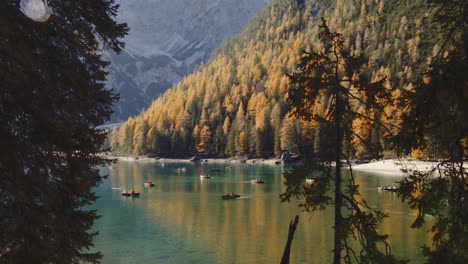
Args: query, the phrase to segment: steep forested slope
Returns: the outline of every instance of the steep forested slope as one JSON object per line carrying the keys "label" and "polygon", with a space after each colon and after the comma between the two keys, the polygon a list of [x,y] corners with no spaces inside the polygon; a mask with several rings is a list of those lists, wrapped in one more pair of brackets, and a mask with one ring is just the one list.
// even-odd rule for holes
{"label": "steep forested slope", "polygon": [[[167,156],[187,156],[196,152],[201,153],[232,156],[238,154],[261,157],[276,155],[285,150],[300,155],[318,155],[327,149],[327,132],[314,122],[307,122],[289,117],[285,98],[290,84],[286,73],[294,73],[302,50],[321,49],[318,39],[320,17],[325,17],[332,31],[343,33],[346,47],[354,55],[364,55],[368,60],[367,79],[387,78],[386,87],[395,89],[394,93],[397,97],[401,91],[411,89],[425,68],[429,59],[438,49],[437,25],[431,23],[431,9],[424,0],[371,0],[338,0],[334,1],[274,0],[249,23],[240,35],[224,43],[210,61],[169,90],[141,115],[130,119],[119,129],[112,130],[111,143],[114,152],[139,153],[152,153]],[[389,148],[386,140],[388,134],[397,130],[401,113],[395,105],[390,105],[383,109],[385,122],[393,125],[388,132],[364,123],[353,124],[360,136],[368,145],[355,142],[352,155],[357,157],[374,156]],[[324,110],[317,106],[316,113]]]}
{"label": "steep forested slope", "polygon": [[114,113],[110,119],[114,122],[125,120],[131,116],[139,114],[142,108],[147,108],[153,100],[187,75],[193,72],[202,62],[206,62],[223,40],[238,34],[251,18],[267,4],[269,0],[174,0],[168,1],[146,0],[117,0],[120,6],[117,18],[118,21],[127,23],[130,28],[129,34],[124,39],[126,46],[120,54],[107,54],[108,59],[111,63],[108,68],[109,74],[105,85],[120,94],[120,99],[114,106]]}

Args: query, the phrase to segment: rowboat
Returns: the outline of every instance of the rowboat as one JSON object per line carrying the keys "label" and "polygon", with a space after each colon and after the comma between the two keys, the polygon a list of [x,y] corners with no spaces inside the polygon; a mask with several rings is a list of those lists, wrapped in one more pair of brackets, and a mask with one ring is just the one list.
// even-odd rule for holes
{"label": "rowboat", "polygon": [[264,180],[259,178],[259,179],[252,180],[250,181],[254,184],[263,184],[264,182]]}
{"label": "rowboat", "polygon": [[395,186],[379,186],[378,189],[380,191],[386,191],[395,192],[399,190],[400,189]]}
{"label": "rowboat", "polygon": [[235,199],[240,197],[240,195],[239,194],[229,193],[228,194],[222,195],[222,199]]}
{"label": "rowboat", "polygon": [[140,195],[140,194],[139,192],[135,192],[131,191],[132,192],[124,192],[126,191],[122,192],[122,196],[127,196],[136,197]]}

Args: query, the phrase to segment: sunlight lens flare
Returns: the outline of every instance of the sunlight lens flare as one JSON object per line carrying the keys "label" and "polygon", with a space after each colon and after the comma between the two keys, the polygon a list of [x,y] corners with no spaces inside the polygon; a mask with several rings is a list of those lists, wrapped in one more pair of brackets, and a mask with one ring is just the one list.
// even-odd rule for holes
{"label": "sunlight lens flare", "polygon": [[41,0],[20,0],[19,3],[20,11],[29,18],[35,21],[36,22],[46,22],[51,17],[52,13],[51,9],[49,7],[45,1]]}

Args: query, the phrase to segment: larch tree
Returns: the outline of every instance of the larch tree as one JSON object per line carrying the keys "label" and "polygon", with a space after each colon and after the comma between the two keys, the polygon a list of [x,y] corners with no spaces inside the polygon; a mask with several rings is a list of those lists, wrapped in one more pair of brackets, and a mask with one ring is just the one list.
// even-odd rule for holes
{"label": "larch tree", "polygon": [[202,153],[206,153],[209,148],[211,140],[211,134],[212,134],[208,126],[206,125],[204,125],[201,130],[200,130],[198,143],[196,148],[197,152]]}
{"label": "larch tree", "polygon": [[[358,118],[372,121],[372,112],[383,107],[381,103],[389,99],[390,93],[383,85],[384,79],[373,82],[368,82],[364,73],[364,59],[360,57],[352,57],[343,47],[344,43],[340,34],[331,32],[326,24],[326,20],[322,17],[321,30],[319,37],[324,47],[317,52],[311,52],[303,51],[297,72],[289,76],[291,84],[287,100],[291,108],[291,114],[309,121],[314,120],[324,127],[331,128],[334,133],[333,137],[334,145],[333,156],[328,159],[310,161],[285,174],[286,182],[286,191],[280,195],[282,201],[289,201],[293,197],[304,197],[306,201],[299,205],[307,211],[312,211],[322,210],[332,203],[335,211],[334,234],[333,263],[405,263],[396,259],[391,253],[390,247],[387,241],[388,235],[378,233],[378,226],[386,216],[384,212],[371,208],[359,194],[359,186],[355,183],[350,164],[348,163],[351,174],[349,178],[343,177],[342,172],[341,159],[348,159],[342,152],[343,140],[353,140],[345,136],[356,134],[349,127],[350,120]],[[323,100],[323,94],[327,94],[331,97],[322,116],[310,111]],[[356,100],[366,106],[368,111],[362,113],[353,108],[351,103]],[[306,184],[305,180],[311,173],[315,180],[313,184]],[[334,196],[330,197],[328,193],[329,188],[333,190]],[[361,246],[357,248],[352,246],[354,240]],[[335,167],[330,167],[333,160]]]}
{"label": "larch tree", "polygon": [[112,104],[118,97],[104,86],[106,75],[105,67],[109,63],[103,60],[102,51],[119,52],[124,44],[119,40],[127,33],[127,25],[115,22],[118,7],[113,0],[91,0],[69,1],[47,0],[53,15],[39,24],[25,16],[18,7],[25,1],[2,0],[0,6],[0,107],[0,263],[98,263],[102,254],[93,251],[93,237],[97,234],[91,230],[94,220],[98,218],[96,211],[88,208],[97,198],[93,190],[101,181],[97,166],[103,166],[108,162],[98,154],[106,136],[96,127],[109,120],[112,110]]}
{"label": "larch tree", "polygon": [[158,132],[155,127],[151,127],[148,132],[147,137],[149,152],[153,153],[154,154],[159,154],[159,151]]}
{"label": "larch tree", "polygon": [[248,144],[246,135],[245,131],[241,131],[239,135],[239,147],[238,152],[239,150],[240,154],[245,154],[247,152],[247,148]]}
{"label": "larch tree", "polygon": [[117,126],[114,126],[111,133],[111,140],[110,144],[111,148],[111,151],[118,151],[119,146],[118,139],[118,131]]}
{"label": "larch tree", "polygon": [[270,121],[270,124],[273,129],[273,151],[275,156],[276,156],[280,155],[281,151],[281,138],[280,134],[281,126],[281,110],[278,103],[275,103],[272,109]]}
{"label": "larch tree", "polygon": [[230,129],[230,121],[228,116],[227,115],[223,123],[223,133],[226,137],[229,133]]}
{"label": "larch tree", "polygon": [[139,154],[144,154],[148,152],[147,135],[149,130],[149,126],[147,120],[140,120],[136,127],[135,126],[134,140],[135,144],[134,149],[134,153]]}

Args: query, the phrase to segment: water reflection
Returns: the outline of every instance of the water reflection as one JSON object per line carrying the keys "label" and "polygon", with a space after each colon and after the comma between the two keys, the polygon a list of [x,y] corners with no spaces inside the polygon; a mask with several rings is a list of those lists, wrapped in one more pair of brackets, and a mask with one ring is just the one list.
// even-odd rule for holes
{"label": "water reflection", "polygon": [[[202,166],[191,163],[166,163],[163,168],[159,163],[129,162],[122,161],[117,163],[110,172],[110,176],[96,192],[103,197],[95,204],[102,216],[96,226],[100,233],[96,240],[96,247],[104,253],[104,263],[252,263],[278,263],[281,258],[286,240],[289,221],[297,214],[301,216],[291,254],[291,263],[327,263],[331,261],[333,210],[326,210],[312,215],[301,212],[296,203],[290,204],[280,203],[278,195],[283,191],[281,166],[239,165],[216,172],[211,172],[210,168],[220,168],[220,165],[209,164]],[[391,213],[391,218],[386,220],[381,228],[382,232],[388,233],[395,252],[398,256],[415,259],[418,254],[420,245],[430,239],[426,231],[413,230],[409,228],[414,215],[408,207],[400,202],[393,193],[378,192],[376,188],[380,185],[392,185],[399,177],[378,177],[369,173],[356,173],[355,177],[361,188],[363,196],[372,207],[379,208]],[[133,189],[142,193],[140,198],[121,197],[119,188]],[[221,195],[228,192],[240,193],[242,197],[235,200],[221,200]],[[265,178],[265,184],[251,184],[251,180],[257,178]],[[149,188],[142,187],[145,181],[153,181],[157,186]],[[211,179],[200,179],[199,174],[211,174]],[[186,173],[177,173],[178,167],[186,167]]]}

